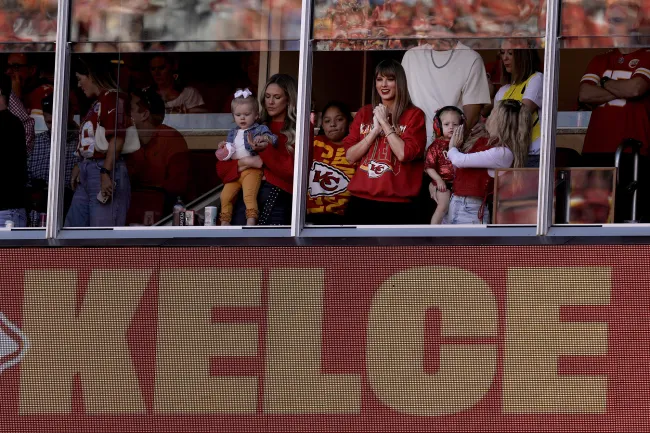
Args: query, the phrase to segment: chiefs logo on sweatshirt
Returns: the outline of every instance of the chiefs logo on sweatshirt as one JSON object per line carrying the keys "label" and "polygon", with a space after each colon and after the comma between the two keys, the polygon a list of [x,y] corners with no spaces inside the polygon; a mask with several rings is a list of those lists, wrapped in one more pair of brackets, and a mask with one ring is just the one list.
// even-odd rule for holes
{"label": "chiefs logo on sweatshirt", "polygon": [[[375,141],[375,143],[364,157],[360,165],[360,170],[367,172],[369,179],[376,179],[382,177],[384,174],[391,173],[395,175],[399,174],[401,165],[393,153],[387,138],[382,133]],[[361,124],[360,130],[360,134],[365,137],[370,131],[373,125],[365,124]],[[406,126],[400,125],[396,135],[401,135],[406,131]]]}
{"label": "chiefs logo on sweatshirt", "polygon": [[387,172],[392,171],[392,166],[388,164],[372,160],[367,164],[366,168],[369,178],[376,178],[380,177]]}
{"label": "chiefs logo on sweatshirt", "polygon": [[350,179],[340,170],[335,167],[319,161],[313,161],[310,173],[308,192],[311,197],[329,196],[333,196],[347,190]]}

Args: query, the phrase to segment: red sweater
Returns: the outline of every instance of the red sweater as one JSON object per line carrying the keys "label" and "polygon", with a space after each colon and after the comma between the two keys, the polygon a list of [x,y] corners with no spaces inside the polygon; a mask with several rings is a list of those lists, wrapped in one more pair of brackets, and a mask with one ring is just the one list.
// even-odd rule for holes
{"label": "red sweater", "polygon": [[[388,202],[407,202],[418,195],[422,181],[426,138],[425,115],[419,108],[412,106],[403,113],[398,122],[398,134],[405,144],[404,155],[404,161],[400,162],[393,153],[387,140],[383,135],[377,138],[367,153],[358,163],[358,168],[348,188],[352,195],[367,199]],[[348,149],[362,140],[370,131],[373,125],[373,105],[365,105],[356,115],[350,127],[350,133],[343,141],[344,146]]]}
{"label": "red sweater", "polygon": [[[494,190],[494,179],[488,173],[488,168],[456,168],[453,189],[454,195],[462,197],[477,197],[482,199],[487,197]],[[484,137],[477,140],[468,153],[473,153],[487,150],[492,147],[489,141],[489,137]]]}
{"label": "red sweater", "polygon": [[[287,137],[280,132],[282,130],[284,122],[268,122],[269,129],[278,137],[277,146],[270,145],[258,154],[264,163],[263,168],[264,176],[269,183],[280,188],[288,193],[292,193],[294,160],[293,154],[286,149]],[[227,161],[219,161],[216,166],[217,174],[221,179],[224,184],[235,181],[239,178],[238,165],[237,160],[231,160]]]}

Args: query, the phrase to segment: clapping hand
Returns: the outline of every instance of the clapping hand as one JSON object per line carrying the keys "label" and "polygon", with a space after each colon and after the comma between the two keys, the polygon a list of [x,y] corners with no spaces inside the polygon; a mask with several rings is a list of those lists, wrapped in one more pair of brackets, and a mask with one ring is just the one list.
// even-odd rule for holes
{"label": "clapping hand", "polygon": [[449,145],[449,150],[453,149],[451,148],[456,148],[463,143],[464,139],[464,126],[460,124],[454,131],[450,140]]}
{"label": "clapping hand", "polygon": [[373,116],[373,128],[371,129],[378,131],[381,127],[378,119],[377,116]]}
{"label": "clapping hand", "polygon": [[379,123],[380,124],[386,122],[387,122],[387,115],[388,113],[386,108],[383,104],[379,104],[374,108],[373,112],[375,117]]}

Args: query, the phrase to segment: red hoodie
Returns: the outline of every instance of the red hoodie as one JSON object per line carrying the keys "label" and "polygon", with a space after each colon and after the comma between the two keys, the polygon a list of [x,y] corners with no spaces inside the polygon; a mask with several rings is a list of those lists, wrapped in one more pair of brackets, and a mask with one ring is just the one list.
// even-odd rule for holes
{"label": "red hoodie", "polygon": [[[398,134],[404,142],[404,161],[400,162],[393,153],[387,140],[383,135],[377,138],[374,144],[358,163],[358,168],[349,185],[348,189],[352,195],[371,200],[390,202],[408,202],[410,198],[418,196],[422,181],[426,140],[425,114],[419,108],[412,106],[403,113],[398,122]],[[344,146],[348,149],[362,140],[370,131],[373,125],[373,105],[365,105],[356,115],[350,127],[350,133],[343,141]]]}
{"label": "red hoodie", "polygon": [[[269,122],[268,127],[278,138],[276,146],[269,145],[262,151],[258,153],[264,164],[263,167],[264,176],[269,183],[291,194],[293,186],[293,176],[294,160],[293,154],[288,151],[286,145],[288,138],[280,132],[283,128],[284,122]],[[217,174],[224,184],[235,181],[239,178],[238,165],[237,160],[230,160],[228,161],[219,161],[216,166]]]}

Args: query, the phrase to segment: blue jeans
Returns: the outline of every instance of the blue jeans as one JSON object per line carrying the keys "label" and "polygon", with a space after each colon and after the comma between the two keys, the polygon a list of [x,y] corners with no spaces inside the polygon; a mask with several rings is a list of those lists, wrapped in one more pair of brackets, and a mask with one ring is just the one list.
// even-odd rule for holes
{"label": "blue jeans", "polygon": [[490,220],[490,215],[487,205],[484,206],[484,211],[483,219],[479,221],[479,212],[484,201],[482,199],[474,197],[465,197],[452,195],[449,206],[449,209],[447,214],[443,220],[443,224],[488,224]]}
{"label": "blue jeans", "polygon": [[15,227],[26,227],[27,223],[27,217],[26,212],[24,208],[20,208],[18,209],[8,209],[0,211],[0,228],[4,228],[6,221],[13,221]]}
{"label": "blue jeans", "polygon": [[70,208],[65,220],[65,227],[105,227],[124,226],[126,222],[126,217],[130,202],[131,189],[126,164],[121,160],[116,161],[113,173],[113,179],[116,184],[112,196],[104,205],[96,198],[101,189],[101,182],[100,169],[103,165],[103,160],[86,159],[80,163],[80,183],[75,191]]}

